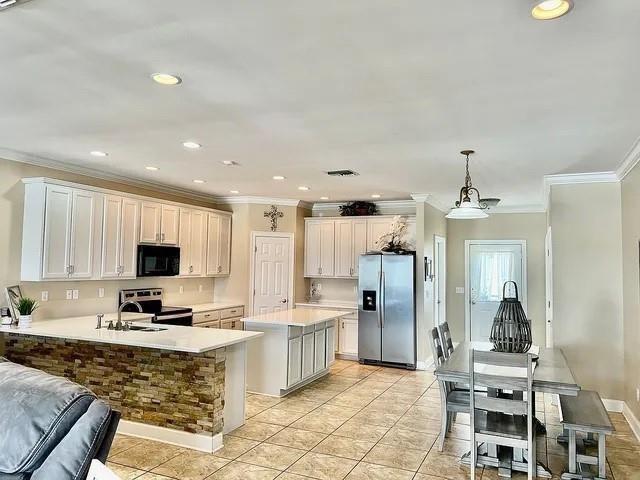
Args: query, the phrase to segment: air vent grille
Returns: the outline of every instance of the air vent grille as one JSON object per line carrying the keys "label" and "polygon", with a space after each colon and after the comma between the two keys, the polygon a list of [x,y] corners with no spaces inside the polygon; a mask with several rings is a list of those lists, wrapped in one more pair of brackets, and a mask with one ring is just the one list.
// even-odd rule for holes
{"label": "air vent grille", "polygon": [[0,10],[2,10],[11,6],[14,6],[17,2],[17,0],[0,0]]}
{"label": "air vent grille", "polygon": [[352,170],[346,169],[344,170],[339,170],[329,171],[326,173],[330,176],[337,176],[341,177],[348,176],[356,176],[359,174],[356,172]]}

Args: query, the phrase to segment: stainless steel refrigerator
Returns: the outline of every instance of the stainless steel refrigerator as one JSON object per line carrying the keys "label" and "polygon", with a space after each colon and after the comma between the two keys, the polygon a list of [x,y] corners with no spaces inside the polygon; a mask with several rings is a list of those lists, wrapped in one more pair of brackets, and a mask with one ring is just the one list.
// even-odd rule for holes
{"label": "stainless steel refrigerator", "polygon": [[358,355],[361,363],[383,364],[413,369],[415,369],[416,363],[415,252],[404,254],[364,254],[359,257],[358,318]]}

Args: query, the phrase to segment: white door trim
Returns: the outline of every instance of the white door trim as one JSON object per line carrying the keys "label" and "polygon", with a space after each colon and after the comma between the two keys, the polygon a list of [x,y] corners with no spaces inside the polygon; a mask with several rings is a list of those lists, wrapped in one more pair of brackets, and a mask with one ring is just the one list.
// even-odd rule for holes
{"label": "white door trim", "polygon": [[528,312],[527,303],[527,265],[528,261],[527,259],[526,240],[465,240],[465,245],[464,249],[465,261],[464,265],[465,269],[465,295],[464,299],[465,303],[465,335],[467,340],[471,339],[470,324],[470,318],[471,314],[470,303],[470,288],[469,271],[470,245],[482,245],[519,244],[522,248],[522,272],[523,284],[520,289],[520,300],[526,314]]}
{"label": "white door trim", "polygon": [[545,239],[545,287],[546,299],[545,306],[546,316],[545,321],[546,327],[545,331],[546,335],[546,348],[554,348],[553,327],[553,263],[552,240],[552,230],[549,225]]}
{"label": "white door trim", "polygon": [[[437,284],[434,285],[434,299],[437,299],[438,295],[436,288],[440,288],[441,282],[444,284],[444,298],[442,299],[443,305],[442,309],[444,318],[440,320],[438,313],[438,306],[437,301],[433,301],[434,307],[434,318],[438,319],[439,323],[446,321],[446,237],[434,235],[434,266],[433,266]],[[441,243],[443,247],[442,251],[444,258],[444,263],[445,267],[442,272],[439,271],[438,260],[438,244]]]}
{"label": "white door trim", "polygon": [[249,310],[249,314],[253,313],[254,300],[255,298],[254,291],[255,269],[256,238],[260,237],[266,237],[285,238],[289,239],[289,255],[290,259],[289,266],[289,275],[288,302],[289,308],[294,308],[294,293],[295,251],[294,233],[282,232],[251,231],[250,250],[250,270],[249,289],[250,295]]}

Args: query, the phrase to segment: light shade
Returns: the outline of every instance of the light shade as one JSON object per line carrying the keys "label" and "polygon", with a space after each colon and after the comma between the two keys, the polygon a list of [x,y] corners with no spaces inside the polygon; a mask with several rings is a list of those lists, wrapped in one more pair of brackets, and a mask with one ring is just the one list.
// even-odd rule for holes
{"label": "light shade", "polygon": [[160,84],[170,86],[177,85],[182,83],[182,79],[178,76],[166,73],[155,73],[150,76],[155,82]]}
{"label": "light shade", "polygon": [[563,16],[571,10],[573,6],[572,0],[536,0],[534,3],[531,13],[533,17],[538,20],[548,20],[557,18]]}
{"label": "light shade", "polygon": [[480,208],[480,205],[475,201],[468,201],[463,203],[458,207],[452,208],[450,212],[446,216],[447,219],[458,219],[462,220],[467,219],[480,219],[487,218],[488,214]]}

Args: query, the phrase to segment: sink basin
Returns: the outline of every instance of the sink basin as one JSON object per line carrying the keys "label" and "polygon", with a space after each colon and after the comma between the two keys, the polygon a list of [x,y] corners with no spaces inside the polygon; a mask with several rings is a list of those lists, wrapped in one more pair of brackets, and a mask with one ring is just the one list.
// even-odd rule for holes
{"label": "sink basin", "polygon": [[167,330],[167,328],[141,326],[132,325],[130,328],[131,331],[157,332]]}

